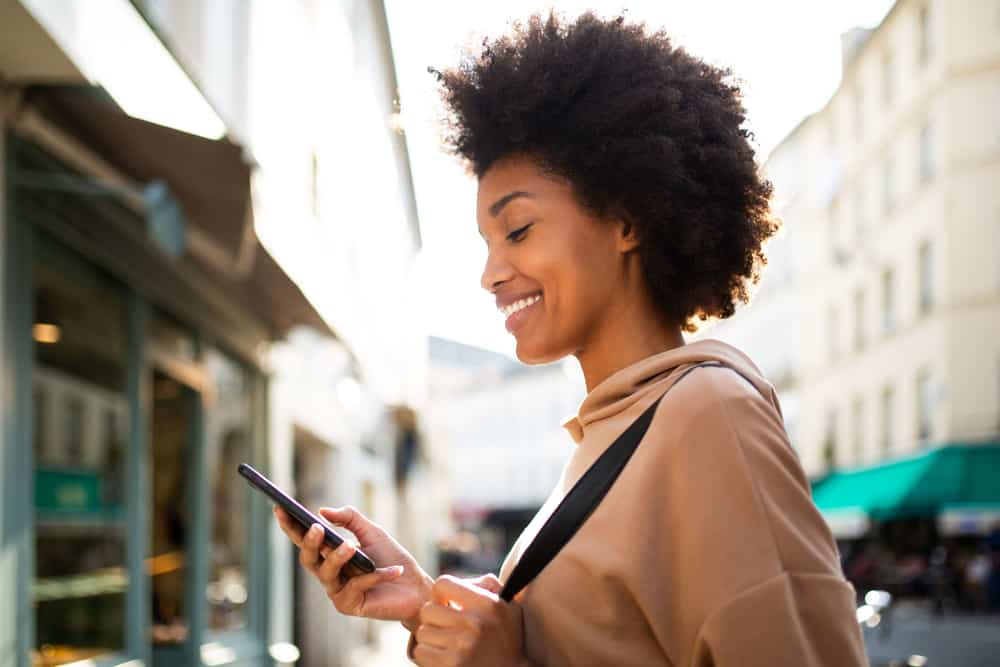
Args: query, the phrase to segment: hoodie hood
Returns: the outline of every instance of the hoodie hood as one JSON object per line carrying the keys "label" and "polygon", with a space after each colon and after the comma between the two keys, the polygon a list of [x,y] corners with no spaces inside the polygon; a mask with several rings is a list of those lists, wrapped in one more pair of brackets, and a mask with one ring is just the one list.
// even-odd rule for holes
{"label": "hoodie hood", "polygon": [[675,375],[692,365],[712,361],[721,362],[741,372],[763,396],[767,397],[777,407],[773,388],[750,358],[737,348],[717,339],[702,339],[646,358],[616,372],[603,381],[588,394],[580,406],[578,413],[562,424],[578,445],[589,427],[625,411],[654,394],[662,394],[667,388]]}

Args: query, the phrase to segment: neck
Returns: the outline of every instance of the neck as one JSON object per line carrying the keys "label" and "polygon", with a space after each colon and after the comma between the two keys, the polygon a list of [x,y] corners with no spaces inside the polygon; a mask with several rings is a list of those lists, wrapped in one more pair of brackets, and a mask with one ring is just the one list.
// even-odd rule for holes
{"label": "neck", "polygon": [[653,355],[685,345],[680,326],[666,322],[650,297],[626,302],[619,301],[624,306],[610,310],[588,343],[576,355],[582,369],[588,393],[606,379],[616,372]]}

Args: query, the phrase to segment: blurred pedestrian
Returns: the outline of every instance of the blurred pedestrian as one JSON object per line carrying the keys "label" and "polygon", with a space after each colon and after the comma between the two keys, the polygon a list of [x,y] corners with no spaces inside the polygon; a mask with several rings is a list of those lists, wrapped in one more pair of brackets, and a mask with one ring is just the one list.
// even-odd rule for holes
{"label": "blurred pedestrian", "polygon": [[989,608],[988,585],[992,568],[990,553],[984,548],[979,551],[968,561],[965,571],[965,580],[967,595],[971,601],[973,612],[983,612]]}
{"label": "blurred pedestrian", "polygon": [[996,522],[986,541],[986,546],[990,556],[990,570],[986,580],[986,603],[987,609],[991,612],[1000,612],[1000,522]]}
{"label": "blurred pedestrian", "polygon": [[931,593],[933,613],[940,616],[944,613],[946,601],[951,597],[950,590],[950,571],[948,567],[948,549],[943,545],[937,545],[932,551],[927,572],[928,578],[928,586]]}
{"label": "blurred pedestrian", "polygon": [[[579,361],[589,392],[576,417],[564,424],[578,445],[550,498],[513,547],[500,573],[469,582],[445,576],[433,582],[392,538],[354,510],[324,511],[325,517],[352,530],[382,570],[344,582],[339,573],[351,550],[322,551],[318,529],[304,538],[283,515],[281,524],[301,549],[301,563],[323,583],[336,607],[346,614],[399,619],[413,631],[410,653],[419,665],[632,665],[849,667],[867,664],[855,615],[853,590],[843,577],[831,532],[811,501],[809,483],[789,442],[775,390],[745,353],[714,339],[686,344],[683,335],[701,319],[730,317],[760,275],[764,243],[779,227],[770,210],[771,185],[760,176],[747,130],[740,91],[727,72],[687,53],[663,34],[619,18],[605,21],[588,13],[572,22],[536,15],[455,68],[437,73],[449,114],[446,140],[478,179],[477,222],[488,251],[481,285],[494,296],[525,364],[550,363],[572,354]],[[559,540],[547,521],[579,482],[587,489],[610,488],[565,545],[514,590],[502,590],[535,562],[533,547]],[[622,433],[644,431],[641,442],[616,479],[601,464]]]}
{"label": "blurred pedestrian", "polygon": [[864,597],[866,591],[876,587],[876,577],[878,564],[877,553],[877,547],[869,542],[849,563],[845,573],[848,580],[855,586],[859,599]]}

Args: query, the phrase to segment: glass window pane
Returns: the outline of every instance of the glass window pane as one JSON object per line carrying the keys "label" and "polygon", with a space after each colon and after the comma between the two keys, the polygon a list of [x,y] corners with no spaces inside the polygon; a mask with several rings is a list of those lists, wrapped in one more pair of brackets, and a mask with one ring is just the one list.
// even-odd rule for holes
{"label": "glass window pane", "polygon": [[858,397],[854,401],[852,408],[852,418],[854,433],[854,463],[861,464],[866,454],[865,439],[865,426],[864,403],[862,398]]}
{"label": "glass window pane", "polygon": [[918,376],[917,382],[918,440],[925,443],[931,439],[933,430],[933,421],[934,399],[932,390],[931,377],[929,370],[924,369]]}
{"label": "glass window pane", "polygon": [[840,327],[839,314],[835,306],[831,306],[828,312],[828,355],[831,363],[836,363],[839,359],[840,353],[839,339]]}
{"label": "glass window pane", "polygon": [[883,198],[883,213],[887,214],[891,213],[896,203],[895,178],[893,161],[891,157],[886,159],[883,165],[882,176]]}
{"label": "glass window pane", "polygon": [[920,311],[926,313],[932,309],[934,301],[934,293],[932,253],[929,242],[925,242],[921,247],[919,251],[919,284],[920,289],[919,302],[919,307]]}
{"label": "glass window pane", "polygon": [[859,352],[863,350],[865,346],[865,337],[866,315],[865,294],[863,290],[859,288],[855,293],[854,300],[854,349]]}
{"label": "glass window pane", "polygon": [[209,628],[217,631],[238,629],[247,626],[247,571],[249,500],[249,488],[235,472],[239,462],[252,461],[251,381],[248,373],[242,366],[214,349],[206,354],[205,363],[214,391],[214,399],[210,402],[206,421],[209,458],[214,464],[214,476],[212,480],[211,507],[213,512],[210,555],[211,561],[210,578],[206,594],[209,606]]}
{"label": "glass window pane", "polygon": [[123,650],[128,573],[125,566],[126,530],[121,484],[127,424],[127,402],[124,394],[125,360],[124,300],[119,286],[101,271],[42,236],[36,239],[33,270],[34,339],[35,370],[33,376],[35,568],[33,591],[36,635],[33,665],[54,665],[77,661]]}
{"label": "glass window pane", "polygon": [[156,370],[153,375],[152,401],[151,458],[152,469],[151,546],[147,571],[151,579],[152,605],[152,639],[155,646],[179,643],[187,639],[189,609],[186,597],[186,582],[189,529],[189,469],[187,464],[192,452],[191,443],[196,395],[191,389],[164,373]]}
{"label": "glass window pane", "polygon": [[194,337],[191,331],[175,320],[162,312],[155,312],[149,334],[150,342],[155,353],[161,353],[185,361],[197,361]]}
{"label": "glass window pane", "polygon": [[882,275],[882,328],[885,333],[891,333],[895,328],[896,321],[895,308],[895,296],[894,275],[892,269],[886,269]]}
{"label": "glass window pane", "polygon": [[919,150],[920,160],[920,178],[923,183],[929,182],[934,177],[935,171],[935,160],[932,127],[928,124],[921,129]]}
{"label": "glass window pane", "polygon": [[882,406],[881,416],[882,420],[881,431],[881,443],[884,456],[890,454],[894,448],[894,421],[895,417],[894,396],[894,390],[890,387],[885,387],[882,392],[882,396],[881,400]]}
{"label": "glass window pane", "polygon": [[924,65],[928,63],[930,59],[932,51],[931,34],[931,26],[928,7],[926,3],[919,9],[918,19],[919,25],[919,42],[918,61],[920,65]]}

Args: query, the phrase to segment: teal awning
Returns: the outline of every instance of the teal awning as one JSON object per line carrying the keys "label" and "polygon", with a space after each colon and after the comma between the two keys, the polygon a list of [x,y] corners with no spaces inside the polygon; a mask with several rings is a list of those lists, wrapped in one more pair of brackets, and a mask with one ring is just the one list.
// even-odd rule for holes
{"label": "teal awning", "polygon": [[1000,443],[946,446],[926,451],[914,456],[863,469],[838,471],[821,478],[813,485],[813,500],[826,517],[861,515],[877,521],[908,518],[934,518],[951,508],[1000,508]]}

